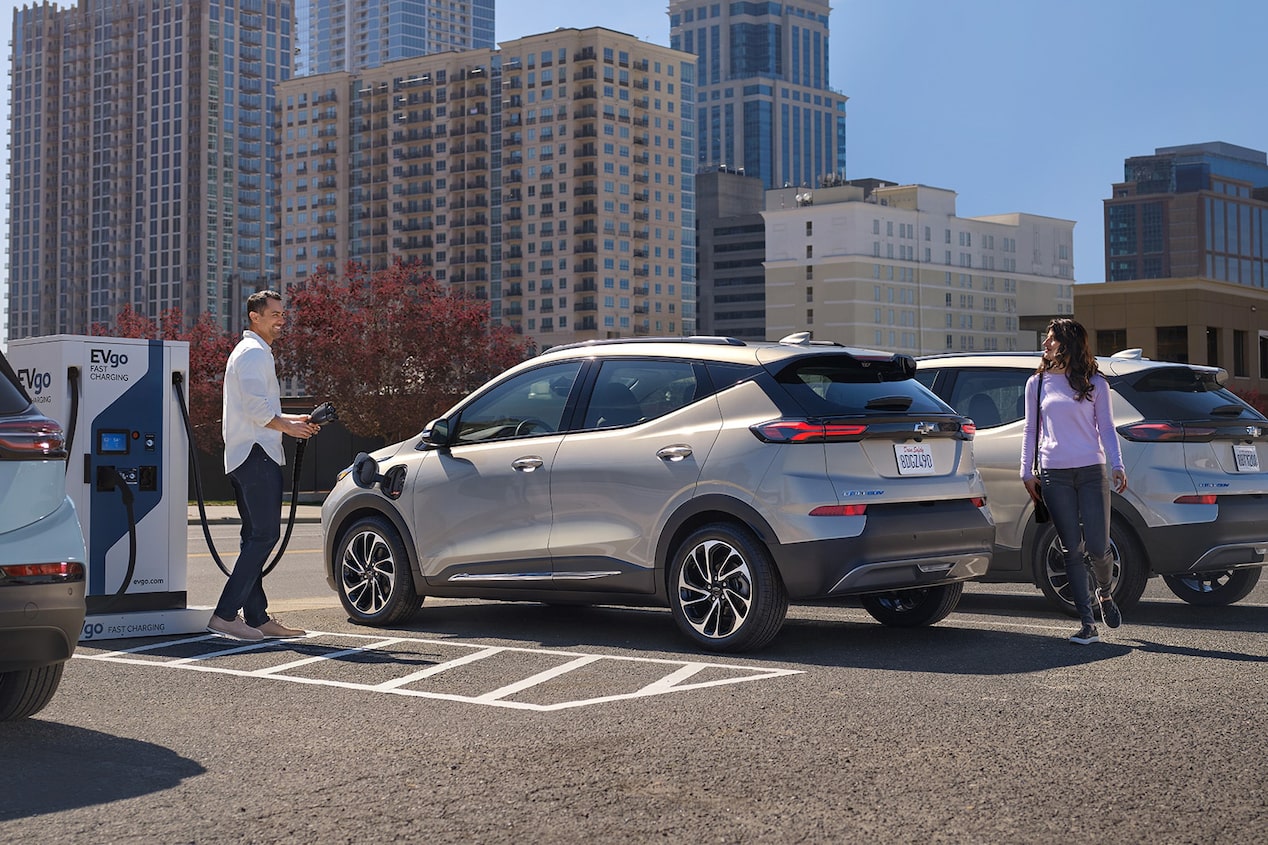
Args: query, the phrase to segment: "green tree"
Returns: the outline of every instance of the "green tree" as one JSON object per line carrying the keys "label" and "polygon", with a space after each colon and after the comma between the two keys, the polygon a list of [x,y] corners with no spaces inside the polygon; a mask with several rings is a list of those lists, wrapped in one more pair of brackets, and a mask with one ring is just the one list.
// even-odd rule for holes
{"label": "green tree", "polygon": [[332,401],[342,423],[354,434],[397,442],[415,434],[467,393],[508,367],[528,357],[530,344],[507,327],[491,325],[487,301],[462,297],[440,285],[420,265],[398,262],[377,272],[351,261],[340,279],[321,271],[287,292],[287,324],[275,348],[282,376],[298,379],[314,402]]}
{"label": "green tree", "polygon": [[225,364],[238,339],[221,329],[211,316],[203,315],[187,326],[181,310],[177,308],[164,310],[156,321],[125,304],[113,326],[98,322],[91,327],[90,334],[97,336],[185,341],[189,343],[190,365],[186,383],[183,388],[196,448],[209,454],[216,454],[223,449],[222,425],[222,389]]}

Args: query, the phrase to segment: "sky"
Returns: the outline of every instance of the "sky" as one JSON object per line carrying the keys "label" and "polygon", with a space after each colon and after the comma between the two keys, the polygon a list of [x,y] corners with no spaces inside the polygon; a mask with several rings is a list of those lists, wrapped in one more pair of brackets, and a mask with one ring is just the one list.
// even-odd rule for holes
{"label": "sky", "polygon": [[[830,86],[848,96],[846,176],[922,184],[957,191],[957,214],[963,217],[1024,212],[1075,221],[1074,265],[1076,282],[1104,281],[1102,202],[1122,177],[1124,158],[1152,153],[1157,147],[1216,141],[1268,151],[1268,110],[1263,106],[1268,54],[1259,43],[1268,28],[1268,3],[1256,0],[1051,0],[837,0],[830,18]],[[564,27],[602,26],[668,46],[667,0],[498,0],[495,35],[499,42]],[[0,0],[0,43],[9,43],[14,0]],[[8,100],[5,92],[0,111],[7,143]]]}

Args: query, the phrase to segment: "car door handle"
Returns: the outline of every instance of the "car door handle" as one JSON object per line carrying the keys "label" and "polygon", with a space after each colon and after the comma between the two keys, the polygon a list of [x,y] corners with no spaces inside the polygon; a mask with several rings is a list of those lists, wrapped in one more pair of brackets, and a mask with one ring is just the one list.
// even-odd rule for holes
{"label": "car door handle", "polygon": [[525,472],[532,472],[544,465],[544,460],[539,456],[526,456],[517,459],[512,462],[512,466],[516,471]]}
{"label": "car door handle", "polygon": [[664,447],[657,451],[656,455],[664,461],[673,462],[678,462],[684,460],[692,454],[692,450],[690,446],[686,445],[673,445]]}

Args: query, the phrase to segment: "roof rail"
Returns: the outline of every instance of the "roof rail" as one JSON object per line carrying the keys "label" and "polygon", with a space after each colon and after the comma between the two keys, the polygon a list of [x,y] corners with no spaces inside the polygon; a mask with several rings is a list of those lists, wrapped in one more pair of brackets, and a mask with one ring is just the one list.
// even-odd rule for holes
{"label": "roof rail", "polygon": [[744,341],[734,337],[716,336],[670,336],[666,337],[639,337],[594,339],[553,346],[545,352],[559,350],[618,344],[679,343],[691,343],[732,346],[747,346]]}

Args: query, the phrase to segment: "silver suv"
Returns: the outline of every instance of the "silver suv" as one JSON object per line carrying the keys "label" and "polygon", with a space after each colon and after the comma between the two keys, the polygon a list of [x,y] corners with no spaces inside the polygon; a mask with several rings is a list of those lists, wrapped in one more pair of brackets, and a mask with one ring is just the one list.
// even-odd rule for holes
{"label": "silver suv", "polygon": [[889,625],[930,625],[954,610],[965,580],[986,572],[994,530],[971,454],[972,425],[912,378],[916,363],[907,356],[820,344],[796,335],[781,342],[751,344],[724,338],[647,339],[591,342],[556,348],[510,369],[431,422],[418,437],[357,458],[328,496],[321,512],[329,582],[354,622],[391,626],[408,620],[426,595],[552,602],[668,606],[681,631],[701,648],[723,652],[759,648],[780,630],[789,601],[855,595],[875,618]]}
{"label": "silver suv", "polygon": [[[1229,374],[1222,369],[1142,359],[1138,349],[1096,359],[1112,390],[1112,409],[1130,485],[1124,495],[1112,494],[1111,540],[1115,557],[1113,599],[1124,609],[1138,601],[1150,576],[1161,575],[1172,592],[1189,603],[1220,606],[1245,598],[1258,582],[1268,548],[1268,419],[1225,388]],[[951,354],[919,358],[917,379],[976,423],[975,458],[985,480],[998,536],[988,581],[1036,583],[1055,605],[1074,615],[1061,548],[1051,524],[1035,525],[1030,498],[1018,477],[1024,417],[1024,385],[1039,363],[1040,353]]]}

